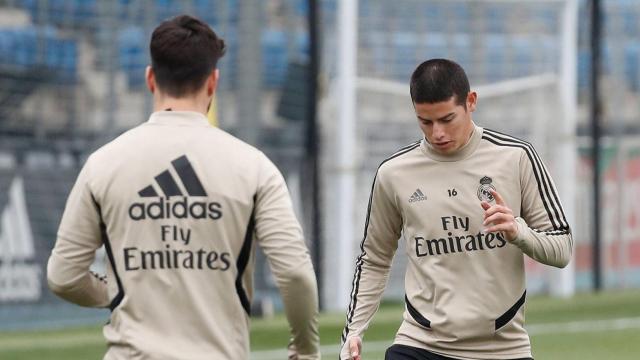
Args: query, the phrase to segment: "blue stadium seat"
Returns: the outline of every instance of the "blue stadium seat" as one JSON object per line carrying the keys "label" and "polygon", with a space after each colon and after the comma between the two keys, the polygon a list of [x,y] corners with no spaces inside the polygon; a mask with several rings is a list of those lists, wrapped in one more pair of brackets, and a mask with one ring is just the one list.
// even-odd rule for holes
{"label": "blue stadium seat", "polygon": [[227,47],[225,54],[219,62],[218,67],[222,73],[220,80],[220,87],[227,89],[231,88],[235,85],[234,80],[236,78],[238,58],[238,47],[237,34],[234,27],[230,27],[216,33],[224,40]]}
{"label": "blue stadium seat", "polygon": [[329,17],[337,13],[337,8],[338,6],[337,2],[340,0],[320,0],[320,5],[323,16]]}
{"label": "blue stadium seat", "polygon": [[640,14],[638,13],[637,0],[610,0],[602,2],[604,20],[604,24],[617,22],[622,24],[622,29],[625,35],[631,37],[638,36],[638,17]]}
{"label": "blue stadium seat", "polygon": [[[97,9],[97,0],[48,0],[44,2],[36,0],[18,0],[17,5],[27,10],[34,21],[39,19],[41,16],[45,16],[47,23],[58,25],[80,26],[95,25]],[[41,13],[40,6],[46,6]]]}
{"label": "blue stadium seat", "polygon": [[15,39],[15,40],[12,44],[11,48],[14,64],[22,68],[27,68],[35,66],[38,61],[37,57],[38,57],[36,28],[31,27],[26,28],[10,30]]}
{"label": "blue stadium seat", "polygon": [[72,82],[76,79],[77,59],[78,58],[76,40],[61,37],[55,29],[50,27],[25,27],[21,28],[0,28],[0,66],[25,71],[30,71],[35,68],[49,71],[53,74],[56,81],[63,82]]}
{"label": "blue stadium seat", "polygon": [[305,19],[308,13],[309,9],[309,1],[307,0],[293,0],[289,2],[289,4],[293,3],[294,13],[297,16],[301,17]]}
{"label": "blue stadium seat", "polygon": [[542,52],[542,62],[536,70],[546,72],[555,72],[559,68],[560,62],[560,46],[559,40],[557,36],[549,35],[541,35],[536,37],[536,50]]}
{"label": "blue stadium seat", "polygon": [[200,0],[193,1],[194,10],[193,15],[197,17],[211,26],[214,27],[219,23],[220,23],[218,5],[219,1]]}
{"label": "blue stadium seat", "polygon": [[263,84],[268,87],[276,87],[281,85],[285,77],[289,61],[297,57],[303,57],[308,56],[309,46],[309,41],[306,33],[299,33],[293,34],[294,38],[294,54],[287,54],[287,42],[292,40],[287,38],[291,35],[282,30],[278,29],[266,29],[262,35],[262,57],[263,63],[262,67],[263,79]]}
{"label": "blue stadium seat", "polygon": [[387,58],[386,62],[391,64],[390,72],[392,77],[400,81],[405,81],[409,79],[411,72],[417,64],[417,56],[420,44],[418,35],[414,32],[395,32],[391,34],[392,44],[379,50],[383,53],[387,52],[391,53],[391,58]]}
{"label": "blue stadium seat", "polygon": [[262,66],[263,82],[264,86],[273,87],[280,85],[286,73],[287,59],[287,49],[286,36],[283,30],[268,30],[262,33]]}
{"label": "blue stadium seat", "polygon": [[469,33],[457,33],[452,36],[450,43],[453,46],[448,57],[456,62],[466,69],[470,69],[472,64],[472,48],[471,39]]}
{"label": "blue stadium seat", "polygon": [[[604,37],[603,40],[601,55],[602,68],[602,72],[606,74],[610,74],[612,70],[613,65],[612,56],[612,47],[610,43],[613,40],[608,37]],[[613,47],[615,49],[615,43]]]}
{"label": "blue stadium seat", "polygon": [[[43,2],[38,0],[17,0],[16,5],[28,11],[35,22],[43,15],[48,23],[64,27],[99,27],[100,23],[98,20],[105,6],[96,0],[48,0]],[[155,12],[155,23],[182,13],[189,12],[212,25],[219,23],[220,4],[225,1],[228,11],[225,21],[230,20],[234,22],[238,16],[238,0],[194,0],[190,4],[180,0],[152,0]],[[117,16],[142,23],[144,18],[146,6],[134,0],[119,0],[113,4]],[[127,12],[132,6],[135,10],[133,14]],[[41,9],[42,5],[46,8]]]}
{"label": "blue stadium seat", "polygon": [[552,7],[541,6],[539,7],[534,7],[532,17],[533,21],[537,22],[536,26],[538,26],[543,29],[547,29],[550,30],[558,28],[559,19],[562,14],[558,14],[557,10]]}
{"label": "blue stadium seat", "polygon": [[591,55],[589,49],[581,48],[578,52],[577,62],[578,62],[577,76],[578,78],[578,88],[582,90],[586,90],[591,84],[590,78],[591,64]]}
{"label": "blue stadium seat", "polygon": [[[417,9],[409,7],[401,6],[392,2],[393,6],[407,8],[402,14],[400,18],[401,23],[406,24],[405,19],[417,19],[416,14],[423,14],[421,21],[426,23],[426,30],[428,33],[445,31],[446,27],[446,23],[448,19],[445,5],[439,2],[429,3],[424,3],[416,2],[416,5],[421,6],[421,8]],[[418,29],[414,26],[413,28],[405,28],[405,30],[411,30],[415,31]]]}
{"label": "blue stadium seat", "polygon": [[[156,20],[159,22],[180,14],[186,13],[195,16],[209,24],[210,26],[214,27],[223,22],[236,23],[238,19],[239,7],[239,0],[194,0],[191,2],[187,2],[180,0],[154,0],[156,9]],[[223,5],[225,10],[225,14],[221,14]]]}
{"label": "blue stadium seat", "polygon": [[224,73],[221,82],[230,82],[235,78],[236,68],[238,61],[238,35],[235,28],[229,27],[216,32],[224,41],[226,45],[226,51],[219,63],[218,66]]}
{"label": "blue stadium seat", "polygon": [[308,59],[310,55],[310,43],[309,34],[305,31],[301,32],[296,32],[295,43],[296,52],[295,56],[302,58]]}
{"label": "blue stadium seat", "polygon": [[423,56],[420,56],[421,59],[415,59],[414,64],[416,65],[424,60],[431,58],[445,58],[449,57],[449,43],[447,37],[442,33],[427,33],[424,39],[424,43],[426,50]]}
{"label": "blue stadium seat", "polygon": [[504,35],[498,34],[489,34],[484,37],[485,44],[484,48],[486,53],[484,61],[486,66],[485,79],[489,83],[503,80],[507,75],[505,71],[507,67],[507,41]]}
{"label": "blue stadium seat", "polygon": [[38,0],[18,0],[15,2],[15,6],[20,7],[26,10],[32,15],[37,14],[38,8]]}
{"label": "blue stadium seat", "polygon": [[[470,10],[470,2],[461,2],[455,1],[451,2],[443,3],[444,10],[442,20],[452,25],[456,32],[465,33],[469,33],[471,30],[471,22],[472,16]],[[445,29],[441,29],[438,31],[442,31]],[[450,26],[447,30],[451,28]]]}
{"label": "blue stadium seat", "polygon": [[640,34],[640,25],[639,23],[640,13],[637,6],[634,6],[624,10],[617,15],[623,19],[621,19],[624,35],[637,38]]}
{"label": "blue stadium seat", "polygon": [[624,50],[624,75],[627,82],[630,90],[634,92],[640,91],[640,41],[636,40],[626,43]]}
{"label": "blue stadium seat", "polygon": [[506,33],[506,11],[504,4],[497,3],[495,4],[487,4],[484,8],[484,20],[486,23],[485,31],[491,33]]}
{"label": "blue stadium seat", "polygon": [[60,38],[54,38],[48,41],[48,45],[46,49],[46,54],[45,63],[56,70],[58,75],[57,78],[59,82],[72,82],[76,79],[77,59],[78,59],[77,44],[75,40]]}
{"label": "blue stadium seat", "polygon": [[170,18],[184,12],[184,2],[177,0],[154,0],[157,21],[159,22]]}
{"label": "blue stadium seat", "polygon": [[511,77],[522,77],[532,75],[532,71],[534,70],[534,52],[539,52],[542,50],[536,48],[534,39],[527,35],[517,35],[510,39],[511,51],[511,58],[512,70],[510,74]]}
{"label": "blue stadium seat", "polygon": [[9,63],[12,38],[10,34],[6,31],[0,30],[0,64],[7,64]]}
{"label": "blue stadium seat", "polygon": [[12,182],[15,175],[15,171],[8,169],[0,169],[0,209],[5,209],[9,201],[9,193]]}
{"label": "blue stadium seat", "polygon": [[390,51],[389,53],[390,34],[386,32],[376,31],[367,31],[362,34],[359,40],[360,45],[363,49],[358,61],[363,61],[368,63],[371,68],[372,75],[381,76],[379,75],[387,74],[386,67],[389,63]]}
{"label": "blue stadium seat", "polygon": [[119,66],[124,70],[127,75],[127,83],[130,88],[136,88],[144,85],[144,73],[146,65],[149,64],[146,45],[148,41],[142,28],[132,26],[120,30],[118,34],[118,56]]}
{"label": "blue stadium seat", "polygon": [[[579,48],[578,53],[578,85],[579,89],[587,89],[591,83],[591,53],[589,48]],[[601,70],[604,75],[611,72],[611,53],[609,43],[604,43],[601,55]]]}
{"label": "blue stadium seat", "polygon": [[367,54],[366,59],[371,66],[374,74],[378,76],[387,76],[403,82],[408,80],[412,72],[419,63],[430,58],[449,58],[459,63],[463,66],[471,65],[471,41],[468,34],[461,33],[451,34],[440,32],[429,32],[425,34],[412,31],[410,32],[366,32],[360,42]]}

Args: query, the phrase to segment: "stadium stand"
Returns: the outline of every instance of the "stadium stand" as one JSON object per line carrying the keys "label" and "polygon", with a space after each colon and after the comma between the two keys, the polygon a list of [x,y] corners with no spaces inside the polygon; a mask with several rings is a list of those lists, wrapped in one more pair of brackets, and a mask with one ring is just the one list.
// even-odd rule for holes
{"label": "stadium stand", "polygon": [[37,0],[18,0],[16,5],[28,11],[34,20],[44,17],[47,22],[58,26],[78,28],[94,28],[96,18],[108,11],[115,10],[121,19],[130,18],[141,20],[145,11],[150,10],[155,11],[155,21],[158,22],[185,11],[197,14],[205,21],[211,24],[218,24],[221,20],[219,16],[221,7],[226,7],[230,16],[225,18],[225,21],[237,21],[238,7],[238,0],[195,0],[188,2],[176,0],[154,0],[148,4],[146,2],[130,0],[119,0],[114,3],[100,2],[96,0],[49,0],[45,2]]}
{"label": "stadium stand", "polygon": [[53,27],[40,27],[32,26],[21,28],[0,28],[0,69],[16,71],[28,71],[34,68],[46,68],[54,75],[50,80],[71,82],[75,80],[77,65],[77,46],[74,40],[61,36]]}
{"label": "stadium stand", "polygon": [[[384,64],[393,63],[393,78],[403,79],[417,57],[450,56],[467,66],[469,39],[463,36],[445,37],[436,33],[449,33],[453,30],[463,34],[470,24],[459,19],[470,18],[473,8],[460,2],[441,2],[426,4],[414,1],[412,6],[394,7],[391,2],[361,2],[361,13],[374,18],[389,14],[406,20],[393,24],[395,31],[391,38],[385,41],[371,37],[362,39],[362,43],[371,46],[373,69]],[[58,79],[74,80],[76,75],[77,45],[75,41],[58,36],[52,28],[39,29],[35,27],[20,30],[8,29],[0,30],[0,63],[4,65],[29,66],[40,62],[58,71]],[[516,64],[507,75],[496,66],[486,70],[485,82],[501,81],[506,76],[525,76],[530,64],[543,61],[539,55],[534,58],[531,52],[542,47],[544,54],[549,53],[547,46],[555,46],[552,40],[536,46],[525,36],[510,38],[504,36],[510,20],[505,15],[505,7],[497,4],[493,6],[484,6],[482,20],[488,36],[484,36],[485,59],[493,64],[503,64],[511,57]],[[96,17],[105,11],[105,6],[94,0],[51,0],[44,2],[33,0],[18,0],[17,5],[27,10],[36,24],[43,16],[49,24],[69,28],[88,26],[94,27]],[[143,70],[148,61],[147,50],[140,46],[147,35],[141,27],[127,26],[118,30],[118,57],[120,66],[126,74],[129,87],[135,89],[143,84]],[[219,0],[215,1],[197,0],[185,3],[175,0],[154,0],[155,20],[159,21],[178,12],[190,9],[215,27],[220,23],[220,9],[225,8],[227,24],[235,24],[238,16],[238,0]],[[284,30],[273,28],[263,32],[263,68],[265,75],[264,83],[267,87],[276,88],[282,84],[291,54],[287,54],[287,34]],[[605,9],[607,14],[619,18],[625,34],[630,38],[640,30],[636,22],[638,10],[631,1],[616,0],[608,4]],[[146,8],[142,3],[129,0],[119,0],[115,5],[120,16],[127,18],[141,18]],[[550,28],[557,27],[557,18],[550,9],[540,8],[530,14],[532,21],[541,23]],[[626,44],[625,74],[636,74],[640,65],[634,58],[636,50],[633,44]],[[581,89],[588,87],[588,54],[583,50],[579,55],[579,84]],[[304,54],[308,41],[301,34],[295,34],[296,51]],[[44,36],[46,53],[40,61],[35,49],[36,40]],[[294,0],[294,10],[297,15],[305,14],[307,9],[306,1]],[[335,1],[323,1],[321,9],[329,14],[336,9]],[[234,61],[225,61],[228,72],[234,73]],[[419,18],[415,16],[401,16],[400,11],[425,15]],[[388,55],[389,43],[395,48],[393,55]],[[234,50],[231,44],[227,57],[233,57]],[[605,68],[610,67],[608,57],[605,53]],[[630,89],[637,89],[638,85],[630,82]],[[389,61],[388,56],[394,56],[396,61]],[[430,34],[423,39],[418,34]],[[628,80],[634,82],[635,75]]]}

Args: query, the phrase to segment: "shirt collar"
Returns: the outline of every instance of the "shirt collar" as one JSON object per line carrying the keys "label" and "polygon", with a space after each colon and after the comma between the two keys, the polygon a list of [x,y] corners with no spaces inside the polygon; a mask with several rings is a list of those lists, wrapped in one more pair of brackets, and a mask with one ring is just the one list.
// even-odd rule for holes
{"label": "shirt collar", "polygon": [[201,113],[193,111],[159,111],[152,113],[148,121],[149,124],[184,126],[211,126],[208,121],[207,117]]}
{"label": "shirt collar", "polygon": [[466,144],[455,152],[450,154],[444,154],[437,152],[429,142],[424,138],[422,139],[420,147],[424,154],[437,161],[450,162],[457,161],[465,159],[474,153],[480,143],[481,137],[482,139],[483,128],[474,124],[474,127],[471,136]]}

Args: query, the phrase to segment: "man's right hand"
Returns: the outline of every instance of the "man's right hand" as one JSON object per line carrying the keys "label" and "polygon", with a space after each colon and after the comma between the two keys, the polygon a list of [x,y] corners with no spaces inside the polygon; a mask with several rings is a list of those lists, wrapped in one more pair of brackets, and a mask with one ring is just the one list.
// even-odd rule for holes
{"label": "man's right hand", "polygon": [[353,360],[362,360],[361,354],[362,344],[361,338],[358,336],[356,336],[349,339],[349,349],[350,359]]}

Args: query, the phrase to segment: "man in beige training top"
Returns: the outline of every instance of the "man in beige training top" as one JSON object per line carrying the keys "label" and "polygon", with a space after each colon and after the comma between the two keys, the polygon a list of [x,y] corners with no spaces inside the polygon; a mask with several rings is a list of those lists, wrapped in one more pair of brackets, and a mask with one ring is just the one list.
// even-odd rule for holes
{"label": "man in beige training top", "polygon": [[532,359],[529,337],[524,327],[525,280],[524,254],[543,264],[564,268],[569,261],[572,251],[572,237],[553,182],[540,158],[530,144],[510,136],[476,126],[470,117],[477,104],[477,94],[471,90],[465,72],[457,63],[443,59],[433,59],[420,64],[411,77],[410,92],[420,127],[425,138],[403,148],[381,163],[374,180],[360,254],[357,260],[350,305],[347,312],[347,323],[342,336],[341,359],[361,359],[362,336],[378,307],[391,263],[401,235],[406,243],[407,268],[405,278],[405,312],[394,342],[384,355],[387,360],[510,359]]}
{"label": "man in beige training top", "polygon": [[[224,43],[205,23],[188,16],[180,16],[164,22],[154,30],[150,44],[152,64],[146,72],[147,84],[154,97],[154,112],[147,122],[125,133],[92,154],[83,167],[69,197],[48,266],[49,287],[60,297],[83,306],[111,308],[112,313],[103,333],[109,346],[104,359],[247,359],[249,355],[249,314],[252,295],[252,276],[255,244],[260,245],[266,255],[282,295],[292,337],[289,351],[292,359],[319,359],[319,342],[317,322],[317,287],[310,258],[282,176],[263,153],[219,129],[210,126],[205,115],[218,83],[217,62],[224,52]],[[88,271],[96,250],[104,244],[108,256],[107,277],[102,277]]]}

